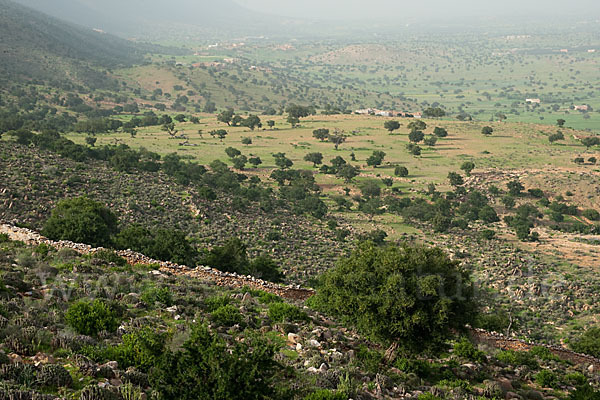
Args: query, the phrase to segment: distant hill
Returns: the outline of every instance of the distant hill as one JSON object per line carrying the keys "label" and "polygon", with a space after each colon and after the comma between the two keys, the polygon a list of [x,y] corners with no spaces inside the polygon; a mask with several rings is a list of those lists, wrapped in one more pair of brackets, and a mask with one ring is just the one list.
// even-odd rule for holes
{"label": "distant hill", "polygon": [[208,0],[174,0],[170,1],[156,0],[105,0],[101,2],[93,0],[15,0],[19,3],[62,19],[93,28],[97,28],[126,37],[139,36],[158,40],[175,31],[188,33],[197,39],[199,33],[213,33],[220,36],[236,35],[246,33],[257,33],[269,30],[271,24],[276,22],[270,21],[270,17],[247,9],[231,0],[212,1]]}
{"label": "distant hill", "polygon": [[0,0],[0,80],[10,81],[29,80],[43,81],[54,86],[64,86],[68,84],[77,84],[93,87],[107,87],[115,85],[107,74],[98,70],[98,66],[103,69],[135,64],[143,61],[144,47],[118,37],[84,28],[55,18],[7,0]]}

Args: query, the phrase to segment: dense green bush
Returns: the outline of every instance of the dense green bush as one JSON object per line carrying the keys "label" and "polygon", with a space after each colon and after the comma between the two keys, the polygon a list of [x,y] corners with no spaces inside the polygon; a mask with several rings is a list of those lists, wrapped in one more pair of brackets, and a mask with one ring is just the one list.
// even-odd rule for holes
{"label": "dense green bush", "polygon": [[536,370],[539,366],[533,354],[523,351],[519,351],[507,350],[499,352],[496,356],[497,359],[502,362],[514,366],[518,366],[525,365]]}
{"label": "dense green bush", "polygon": [[370,373],[375,374],[381,371],[383,366],[384,356],[379,352],[374,350],[370,350],[367,346],[361,345],[356,353],[356,357],[360,364],[362,369]]}
{"label": "dense green bush", "polygon": [[355,326],[364,333],[384,342],[397,342],[403,349],[416,351],[441,346],[450,335],[452,329],[462,330],[474,318],[476,306],[473,300],[473,287],[468,272],[461,268],[458,262],[452,260],[440,249],[405,244],[380,247],[371,242],[365,242],[349,257],[341,259],[335,268],[325,273],[315,299],[311,304],[321,310],[340,317]]}
{"label": "dense green bush", "polygon": [[141,300],[152,307],[157,302],[168,307],[173,305],[173,297],[168,287],[156,288],[158,287],[152,287],[145,290],[144,291],[141,296]]}
{"label": "dense green bush", "polygon": [[281,302],[270,303],[268,310],[268,315],[271,320],[275,322],[293,322],[307,320],[308,318],[307,314],[299,309],[299,308],[293,305]]}
{"label": "dense green bush", "polygon": [[283,280],[283,275],[277,263],[266,255],[262,255],[252,260],[249,259],[246,244],[237,238],[231,238],[222,246],[217,246],[209,251],[204,251],[200,258],[200,263],[227,272],[233,272],[244,275],[251,275],[258,278],[274,282],[279,282]]}
{"label": "dense green bush", "polygon": [[142,371],[146,372],[159,363],[161,357],[165,350],[169,334],[165,332],[159,332],[150,327],[146,327],[122,336],[121,344],[113,345],[86,346],[81,352],[97,362],[117,361],[119,366],[124,369],[131,367],[135,367]]}
{"label": "dense green bush", "polygon": [[541,346],[533,346],[529,351],[529,353],[537,357],[542,360],[547,361],[560,361],[560,358],[552,353],[548,348]]}
{"label": "dense green bush", "polygon": [[118,249],[130,249],[141,253],[152,258],[163,261],[169,261],[190,266],[194,266],[197,258],[197,252],[186,237],[185,233],[181,231],[173,229],[162,228],[151,230],[140,225],[130,225],[121,231],[115,238],[115,244]]}
{"label": "dense green bush", "polygon": [[119,323],[117,313],[103,301],[97,299],[92,301],[81,300],[71,305],[65,315],[66,322],[78,333],[91,336],[96,335],[101,331],[113,332],[118,327]]}
{"label": "dense green bush", "polygon": [[536,383],[542,387],[547,387],[556,388],[558,385],[558,379],[556,375],[552,371],[548,370],[543,370],[541,371],[535,375],[535,379]]}
{"label": "dense green bush", "polygon": [[485,361],[485,353],[476,349],[474,345],[467,338],[463,338],[454,345],[454,354],[460,357],[473,361],[481,362]]}
{"label": "dense green bush", "polygon": [[206,326],[198,325],[193,328],[190,338],[184,344],[182,349],[175,352],[168,351],[151,375],[151,384],[161,399],[196,400],[226,399],[243,400],[278,398],[275,382],[281,367],[274,361],[275,347],[262,340],[250,338],[243,342],[237,342],[230,347],[218,336],[210,332]]}
{"label": "dense green bush", "polygon": [[242,316],[238,308],[231,304],[230,304],[219,307],[211,313],[211,318],[214,323],[220,326],[230,327],[237,324],[241,324],[243,320]]}
{"label": "dense green bush", "polygon": [[51,239],[58,240],[68,240],[79,243],[85,243],[97,247],[102,246],[109,247],[112,243],[111,236],[117,233],[118,221],[117,217],[107,208],[100,203],[83,197],[64,200],[58,203],[56,207],[52,210],[50,218],[45,223],[42,233]]}
{"label": "dense green bush", "polygon": [[577,387],[576,391],[570,394],[568,400],[600,400],[600,392],[594,390],[589,384],[585,384]]}
{"label": "dense green bush", "polygon": [[587,209],[582,212],[582,214],[583,216],[588,219],[593,221],[597,221],[600,220],[600,214],[597,210],[591,209]]}
{"label": "dense green bush", "polygon": [[229,304],[231,304],[232,300],[231,298],[225,295],[221,295],[223,296],[213,296],[205,298],[204,301],[205,306],[208,312],[213,312],[219,308],[225,306]]}
{"label": "dense green bush", "polygon": [[573,340],[570,344],[571,349],[578,352],[587,354],[591,355],[595,357],[600,357],[600,327],[594,327],[585,331],[577,340]]}
{"label": "dense green bush", "polygon": [[93,253],[93,258],[105,261],[108,263],[113,263],[119,266],[123,266],[127,264],[127,260],[117,254],[113,251],[105,249],[103,249]]}

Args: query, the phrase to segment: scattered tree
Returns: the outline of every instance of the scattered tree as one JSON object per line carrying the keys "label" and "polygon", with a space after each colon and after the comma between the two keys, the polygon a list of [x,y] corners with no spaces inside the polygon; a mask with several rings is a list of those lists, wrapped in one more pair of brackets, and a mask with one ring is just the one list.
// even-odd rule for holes
{"label": "scattered tree", "polygon": [[386,155],[386,153],[382,151],[373,151],[373,154],[367,158],[366,162],[368,166],[376,167],[382,164],[383,161]]}
{"label": "scattered tree", "polygon": [[493,129],[493,128],[489,126],[486,126],[482,128],[482,134],[488,136],[492,134],[494,130]]}
{"label": "scattered tree", "polygon": [[231,126],[232,119],[234,114],[234,110],[232,109],[227,109],[218,114],[217,119],[220,122],[226,123],[229,126]]}
{"label": "scattered tree", "polygon": [[411,131],[422,131],[426,129],[427,128],[427,124],[424,121],[420,120],[417,119],[409,123],[407,126]]}
{"label": "scattered tree", "polygon": [[394,171],[395,176],[404,177],[408,176],[409,172],[407,168],[403,166],[397,166]]}
{"label": "scattered tree", "polygon": [[225,150],[225,152],[230,159],[232,159],[236,157],[237,156],[241,155],[241,151],[235,148],[231,147],[227,147]]}
{"label": "scattered tree", "polygon": [[451,185],[455,187],[463,186],[464,182],[463,177],[459,174],[455,172],[449,172],[448,175],[448,179]]}
{"label": "scattered tree", "polygon": [[313,167],[317,168],[317,165],[322,164],[323,157],[322,153],[318,152],[312,152],[314,153],[309,153],[305,155],[304,160],[308,162],[312,162],[313,163]]}
{"label": "scattered tree", "polygon": [[433,132],[436,136],[441,138],[449,136],[448,135],[447,129],[439,127],[435,127]]}
{"label": "scattered tree", "polygon": [[410,142],[414,143],[418,143],[422,141],[424,138],[424,134],[422,131],[416,130],[412,130],[409,134],[409,138]]}
{"label": "scattered tree", "polygon": [[249,163],[253,165],[256,169],[258,166],[258,165],[262,164],[262,159],[261,161],[260,157],[252,157],[249,159]]}
{"label": "scattered tree", "polygon": [[389,121],[385,121],[384,126],[385,129],[389,131],[390,134],[394,131],[399,129],[400,128],[400,124],[398,121],[392,120],[387,120]]}
{"label": "scattered tree", "polygon": [[322,129],[317,129],[313,131],[313,137],[323,142],[329,138],[329,129],[328,129],[320,128]]}
{"label": "scattered tree", "polygon": [[447,114],[444,110],[439,107],[432,108],[430,107],[423,111],[423,116],[429,118],[439,118],[443,117]]}
{"label": "scattered tree", "polygon": [[272,154],[275,159],[275,163],[281,170],[289,168],[293,165],[293,163],[290,159],[286,157],[285,153],[278,153]]}
{"label": "scattered tree", "polygon": [[475,168],[475,164],[473,162],[469,161],[464,161],[460,168],[460,169],[464,171],[465,172],[467,177],[471,176],[471,173],[474,168]]}

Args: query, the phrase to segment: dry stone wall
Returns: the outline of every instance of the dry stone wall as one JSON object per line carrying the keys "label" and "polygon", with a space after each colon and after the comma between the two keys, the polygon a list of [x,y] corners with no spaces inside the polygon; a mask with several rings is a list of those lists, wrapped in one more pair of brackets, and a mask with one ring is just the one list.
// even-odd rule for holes
{"label": "dry stone wall", "polygon": [[[209,280],[219,286],[234,287],[241,287],[246,286],[272,293],[291,300],[305,300],[314,294],[314,290],[303,288],[297,285],[279,285],[249,276],[244,276],[233,273],[224,272],[205,266],[190,267],[169,262],[156,260],[139,253],[128,250],[118,250],[117,254],[127,260],[128,264],[156,264],[160,266],[160,271],[178,275],[186,275],[198,279]],[[0,224],[0,232],[8,235],[11,240],[23,242],[30,245],[45,244],[58,249],[67,248],[72,249],[82,254],[92,254],[103,249],[97,248],[84,244],[67,241],[53,241],[32,230],[5,224]]]}

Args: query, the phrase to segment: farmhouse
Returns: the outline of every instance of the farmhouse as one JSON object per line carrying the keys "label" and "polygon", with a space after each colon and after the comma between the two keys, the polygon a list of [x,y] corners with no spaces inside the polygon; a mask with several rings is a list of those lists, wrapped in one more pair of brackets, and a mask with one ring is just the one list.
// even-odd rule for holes
{"label": "farmhouse", "polygon": [[365,109],[360,109],[355,111],[355,114],[366,115],[374,115],[376,110],[369,108]]}

